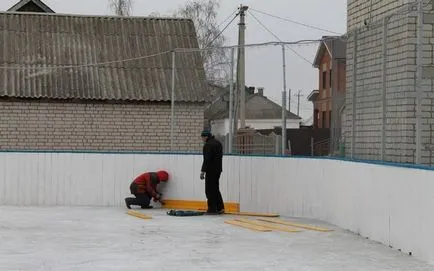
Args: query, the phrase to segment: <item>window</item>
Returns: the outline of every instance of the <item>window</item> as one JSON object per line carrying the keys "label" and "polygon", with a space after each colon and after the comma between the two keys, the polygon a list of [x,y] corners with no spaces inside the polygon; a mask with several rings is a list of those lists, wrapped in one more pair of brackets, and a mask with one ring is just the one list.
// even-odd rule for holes
{"label": "window", "polygon": [[332,87],[332,71],[330,68],[329,75],[329,83],[331,89]]}
{"label": "window", "polygon": [[319,111],[320,110],[316,109],[314,111],[314,128],[319,128],[319,119],[320,121],[319,117],[320,113],[319,115]]}
{"label": "window", "polygon": [[327,88],[326,80],[327,78],[327,72],[325,71],[323,71],[322,76],[322,88],[325,89]]}

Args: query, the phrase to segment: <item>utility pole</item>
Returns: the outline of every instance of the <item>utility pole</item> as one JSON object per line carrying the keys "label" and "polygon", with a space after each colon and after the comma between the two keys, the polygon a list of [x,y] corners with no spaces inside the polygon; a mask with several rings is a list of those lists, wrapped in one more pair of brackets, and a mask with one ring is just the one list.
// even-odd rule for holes
{"label": "utility pole", "polygon": [[233,148],[233,135],[234,131],[233,112],[234,99],[233,95],[234,89],[233,90],[234,84],[233,85],[234,73],[234,64],[235,48],[231,48],[231,69],[229,82],[230,84],[229,108],[229,153],[232,154]]}
{"label": "utility pole", "polygon": [[292,102],[291,97],[291,89],[289,89],[288,92],[288,98],[289,96],[288,100],[289,98],[288,103],[288,111],[291,112],[291,100]]}
{"label": "utility pole", "polygon": [[297,94],[294,96],[297,96],[297,116],[299,116],[300,102],[300,97],[304,95],[301,94],[301,90],[299,90]]}
{"label": "utility pole", "polygon": [[245,43],[245,13],[248,9],[248,6],[240,5],[239,12],[240,16],[239,29],[239,40],[238,57],[237,84],[240,96],[240,127],[241,129],[245,128],[245,115],[246,111],[245,106],[246,95],[245,86],[245,47],[244,49]]}
{"label": "utility pole", "polygon": [[286,58],[285,47],[286,46],[282,45],[282,54],[283,74],[283,83],[282,102],[282,133],[281,131],[282,139],[282,156],[286,155],[285,154],[286,146],[286,117],[287,113],[286,108]]}
{"label": "utility pole", "polygon": [[286,124],[286,90],[283,90],[282,95],[282,126],[281,137],[282,135],[281,142],[281,153],[283,157],[285,155],[286,145],[286,137],[287,139],[286,132],[287,127]]}

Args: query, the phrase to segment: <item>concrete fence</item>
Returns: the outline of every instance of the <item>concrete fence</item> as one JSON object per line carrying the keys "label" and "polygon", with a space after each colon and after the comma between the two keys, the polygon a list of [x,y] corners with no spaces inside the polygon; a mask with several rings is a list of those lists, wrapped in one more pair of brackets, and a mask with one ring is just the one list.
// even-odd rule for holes
{"label": "concrete fence", "polygon": [[[434,263],[434,217],[431,213],[434,208],[434,170],[322,159],[230,156],[225,156],[224,169],[221,180],[222,191],[225,202],[239,202],[241,211],[277,212],[283,215],[321,219],[407,253],[411,252],[417,258]],[[163,190],[166,198],[184,200],[205,200],[204,183],[199,178],[202,157],[198,155],[66,153],[11,153],[0,153],[0,205],[77,206],[123,206],[125,197],[129,195],[129,184],[134,177],[143,172],[157,170],[161,168],[167,169],[171,175],[171,180]]]}

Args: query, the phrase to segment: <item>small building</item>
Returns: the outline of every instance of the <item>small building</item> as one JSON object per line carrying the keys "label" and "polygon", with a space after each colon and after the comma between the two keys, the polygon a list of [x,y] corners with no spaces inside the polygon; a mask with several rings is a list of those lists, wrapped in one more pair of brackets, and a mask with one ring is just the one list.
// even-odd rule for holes
{"label": "small building", "polygon": [[[39,0],[22,0],[7,12],[0,13],[0,103],[0,149],[5,150],[87,150],[110,151],[170,151],[172,79],[172,59],[170,51],[176,48],[199,48],[193,21],[188,19],[103,16],[91,16],[56,14]],[[185,54],[177,53],[176,68],[174,150],[187,151],[199,151],[202,143],[199,136],[203,126],[204,107],[209,101],[203,63],[198,54]],[[40,7],[39,13],[33,12]]]}
{"label": "small building", "polygon": [[22,0],[15,4],[15,5],[8,9],[8,12],[34,12],[51,13],[55,13],[53,10],[40,0]]}
{"label": "small building", "polygon": [[[274,129],[274,128],[282,126],[282,107],[264,96],[264,89],[259,87],[257,92],[254,92],[254,88],[247,88],[246,101],[245,105],[246,109],[246,126],[253,129],[258,130]],[[219,135],[225,135],[229,133],[229,94],[227,91],[206,110],[205,116],[209,120],[211,128],[214,134]],[[288,129],[298,129],[302,120],[300,117],[286,110],[286,125]]]}

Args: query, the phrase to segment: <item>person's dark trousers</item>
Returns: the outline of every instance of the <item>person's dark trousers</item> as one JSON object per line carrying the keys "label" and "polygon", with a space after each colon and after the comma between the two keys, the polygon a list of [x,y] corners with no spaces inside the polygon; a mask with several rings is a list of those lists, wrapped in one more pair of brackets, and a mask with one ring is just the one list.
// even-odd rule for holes
{"label": "person's dark trousers", "polygon": [[222,211],[224,208],[224,204],[222,196],[219,187],[219,181],[221,173],[220,172],[214,173],[210,172],[212,173],[206,173],[205,180],[205,193],[206,193],[208,209],[207,212],[212,213],[216,213]]}
{"label": "person's dark trousers", "polygon": [[150,197],[146,194],[135,194],[135,198],[131,197],[126,198],[125,201],[127,208],[130,208],[131,205],[137,205],[142,207],[143,208],[149,208],[150,204]]}

